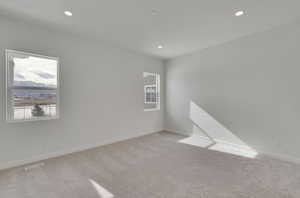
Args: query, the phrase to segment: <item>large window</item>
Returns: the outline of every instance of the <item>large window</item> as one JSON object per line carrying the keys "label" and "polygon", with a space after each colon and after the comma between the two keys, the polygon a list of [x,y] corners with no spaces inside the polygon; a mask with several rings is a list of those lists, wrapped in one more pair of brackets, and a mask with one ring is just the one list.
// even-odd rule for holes
{"label": "large window", "polygon": [[147,111],[159,110],[160,108],[160,75],[158,74],[145,72],[143,73],[144,85],[144,110]]}
{"label": "large window", "polygon": [[6,50],[6,68],[7,102],[7,121],[13,122],[24,121],[40,120],[55,119],[59,117],[59,100],[58,96],[59,92],[58,79],[58,58],[49,57],[16,51],[10,50]]}

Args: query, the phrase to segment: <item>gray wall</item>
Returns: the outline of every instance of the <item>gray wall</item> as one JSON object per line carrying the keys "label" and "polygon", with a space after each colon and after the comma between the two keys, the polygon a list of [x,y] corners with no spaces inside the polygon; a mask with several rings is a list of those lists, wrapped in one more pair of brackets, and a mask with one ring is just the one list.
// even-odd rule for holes
{"label": "gray wall", "polygon": [[166,76],[166,129],[187,134],[192,132],[192,123],[189,117],[190,105],[191,101],[200,106],[230,130],[238,137],[256,150],[261,152],[292,159],[300,158],[300,73],[300,22],[290,24],[275,28],[269,31],[249,36],[227,43],[173,59],[167,63]]}
{"label": "gray wall", "polygon": [[[162,130],[164,116],[162,111],[144,112],[144,97],[143,72],[153,72],[161,74],[163,84],[164,69],[162,61],[116,47],[65,33],[49,30],[39,26],[35,26],[1,18],[0,23],[0,66],[0,106],[1,110],[0,117],[0,169],[7,167],[74,151]],[[20,50],[50,56],[56,56],[60,58],[61,70],[61,116],[60,120],[7,124],[5,120],[5,49]]]}

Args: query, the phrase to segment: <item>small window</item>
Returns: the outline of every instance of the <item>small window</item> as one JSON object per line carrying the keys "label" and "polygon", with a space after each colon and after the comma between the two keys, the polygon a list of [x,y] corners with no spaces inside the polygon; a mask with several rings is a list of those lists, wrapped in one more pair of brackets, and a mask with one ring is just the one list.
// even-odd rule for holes
{"label": "small window", "polygon": [[143,73],[144,85],[144,110],[147,111],[159,110],[160,108],[160,75],[158,74],[145,72]]}

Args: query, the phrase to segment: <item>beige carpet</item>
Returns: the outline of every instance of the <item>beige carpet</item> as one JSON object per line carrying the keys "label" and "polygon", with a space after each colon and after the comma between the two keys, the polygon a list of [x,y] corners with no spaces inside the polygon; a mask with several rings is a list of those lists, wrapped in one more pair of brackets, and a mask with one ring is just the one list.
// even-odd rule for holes
{"label": "beige carpet", "polygon": [[300,198],[300,165],[289,163],[268,158],[256,159],[250,159],[227,154],[179,143],[176,142],[184,137],[168,133],[158,133],[101,147],[91,150],[45,161],[45,165],[25,172],[23,167],[0,172],[0,198],[123,198]]}

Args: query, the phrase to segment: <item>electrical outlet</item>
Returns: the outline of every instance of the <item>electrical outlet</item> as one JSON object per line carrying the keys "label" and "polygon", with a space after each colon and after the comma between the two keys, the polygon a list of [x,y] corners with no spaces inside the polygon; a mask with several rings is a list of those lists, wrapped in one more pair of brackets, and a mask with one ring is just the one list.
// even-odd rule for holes
{"label": "electrical outlet", "polygon": [[29,171],[34,169],[39,168],[45,165],[45,163],[43,162],[34,164],[24,167],[25,172],[26,171]]}

